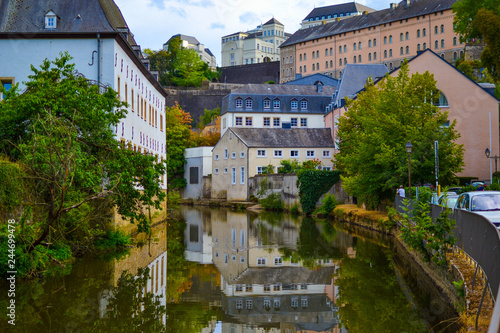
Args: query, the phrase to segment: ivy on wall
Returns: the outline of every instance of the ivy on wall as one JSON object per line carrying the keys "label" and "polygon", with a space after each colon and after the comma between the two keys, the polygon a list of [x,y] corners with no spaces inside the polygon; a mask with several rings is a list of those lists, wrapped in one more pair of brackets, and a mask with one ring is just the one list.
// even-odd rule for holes
{"label": "ivy on wall", "polygon": [[303,212],[307,215],[311,215],[316,208],[316,204],[321,196],[325,193],[335,184],[340,180],[341,171],[315,170],[309,170],[303,169],[298,172],[297,177],[298,177],[297,184],[299,191],[300,200]]}

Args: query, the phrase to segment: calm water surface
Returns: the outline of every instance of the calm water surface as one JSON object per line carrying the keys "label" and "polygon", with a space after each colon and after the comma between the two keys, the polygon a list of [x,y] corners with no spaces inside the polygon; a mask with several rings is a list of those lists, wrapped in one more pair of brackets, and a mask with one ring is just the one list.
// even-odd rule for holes
{"label": "calm water surface", "polygon": [[[156,228],[150,241],[119,258],[86,258],[74,263],[71,274],[63,277],[48,278],[43,282],[19,283],[17,287],[16,304],[17,324],[14,330],[2,319],[0,331],[27,332],[179,332],[184,333],[237,332],[428,332],[429,328],[420,315],[421,311],[409,302],[409,293],[394,264],[390,241],[347,231],[338,226],[309,219],[296,218],[286,214],[238,212],[221,209],[182,207],[176,213],[176,219],[169,222],[168,235],[165,227]],[[1,306],[6,305],[5,295],[0,295]]]}

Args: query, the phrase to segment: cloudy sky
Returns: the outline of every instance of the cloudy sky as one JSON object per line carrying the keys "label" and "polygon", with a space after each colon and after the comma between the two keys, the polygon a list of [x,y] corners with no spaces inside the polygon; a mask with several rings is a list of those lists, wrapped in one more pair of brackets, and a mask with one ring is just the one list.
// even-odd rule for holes
{"label": "cloudy sky", "polygon": [[[221,37],[235,32],[250,30],[274,17],[284,25],[286,32],[293,33],[300,28],[300,23],[313,8],[342,3],[350,0],[319,0],[315,1],[299,0],[115,0],[126,20],[137,42],[143,49],[148,48],[155,50],[161,49],[163,44],[172,36],[179,33],[196,37],[203,44],[216,56],[218,65],[220,65]],[[378,10],[388,8],[390,2],[400,2],[396,0],[357,0],[357,2]]]}

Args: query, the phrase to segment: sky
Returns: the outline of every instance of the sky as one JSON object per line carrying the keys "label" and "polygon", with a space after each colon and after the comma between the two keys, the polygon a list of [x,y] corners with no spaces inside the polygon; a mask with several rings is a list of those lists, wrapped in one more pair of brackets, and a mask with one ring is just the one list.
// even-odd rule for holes
{"label": "sky", "polygon": [[[299,0],[115,0],[138,44],[144,49],[160,50],[172,35],[181,34],[192,36],[198,39],[205,47],[210,49],[217,59],[217,64],[220,65],[221,51],[221,37],[240,31],[250,30],[274,17],[285,26],[285,31],[292,34],[300,28],[300,23],[314,8],[348,2],[350,0],[319,0],[315,1]],[[378,10],[388,8],[391,2],[399,2],[399,0],[357,0],[356,2]]]}

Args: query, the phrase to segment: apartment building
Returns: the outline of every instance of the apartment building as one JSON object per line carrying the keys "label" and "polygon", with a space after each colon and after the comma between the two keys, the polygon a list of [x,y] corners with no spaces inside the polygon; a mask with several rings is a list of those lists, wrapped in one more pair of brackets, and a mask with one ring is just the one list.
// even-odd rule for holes
{"label": "apartment building", "polygon": [[364,12],[363,14],[297,31],[280,46],[281,58],[280,74],[281,82],[286,82],[294,79],[298,76],[303,76],[319,73],[330,75],[335,78],[340,78],[347,63],[378,64],[385,64],[389,70],[399,67],[405,58],[409,59],[417,55],[419,51],[431,49],[448,62],[453,62],[464,55],[465,44],[460,43],[459,37],[453,30],[453,15],[451,7],[457,0],[404,0],[397,4],[391,4],[390,8],[373,12]]}
{"label": "apartment building", "polygon": [[221,63],[221,67],[233,66],[275,61],[280,61],[280,51],[279,46],[282,45],[291,34],[284,32],[284,25],[274,18],[261,25],[257,26],[255,29],[245,32],[238,32],[221,37],[221,54],[222,58]]}

